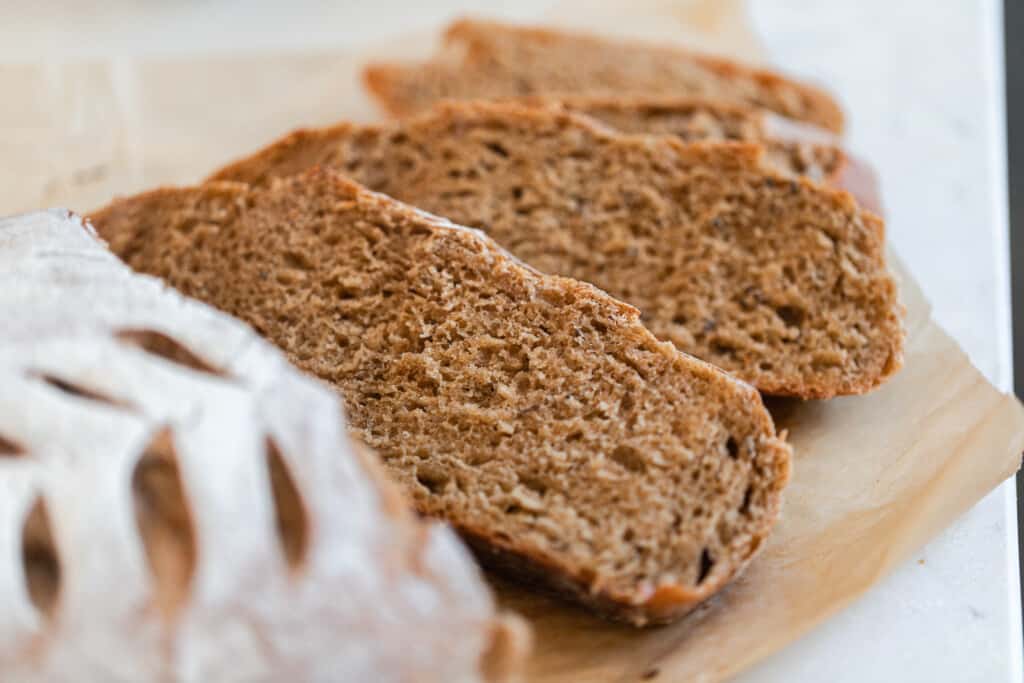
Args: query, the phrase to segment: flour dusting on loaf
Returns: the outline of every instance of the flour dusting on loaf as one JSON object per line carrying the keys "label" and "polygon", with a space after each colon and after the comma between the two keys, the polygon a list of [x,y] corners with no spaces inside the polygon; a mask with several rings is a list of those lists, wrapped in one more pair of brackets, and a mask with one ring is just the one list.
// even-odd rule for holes
{"label": "flour dusting on loaf", "polygon": [[[341,405],[332,391],[292,369],[281,354],[242,324],[204,305],[186,299],[152,278],[131,274],[74,215],[55,210],[0,220],[0,540],[0,672],[9,681],[314,681],[487,681],[484,671],[509,671],[522,656],[513,622],[500,621],[477,569],[452,532],[439,524],[418,522],[377,470],[376,456],[355,447],[346,434]],[[488,653],[492,643],[502,643],[499,662]]]}

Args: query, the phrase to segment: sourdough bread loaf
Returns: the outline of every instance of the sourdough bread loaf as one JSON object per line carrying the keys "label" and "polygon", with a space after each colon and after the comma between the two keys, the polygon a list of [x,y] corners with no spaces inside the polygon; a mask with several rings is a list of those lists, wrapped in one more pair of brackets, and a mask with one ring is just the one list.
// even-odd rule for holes
{"label": "sourdough bread loaf", "polygon": [[844,120],[839,106],[826,92],[775,73],[674,47],[628,41],[535,27],[465,19],[453,23],[445,31],[443,49],[431,60],[417,64],[371,63],[363,73],[366,86],[387,111],[399,116],[419,112],[444,99],[491,99],[533,95],[552,96],[583,94],[594,95],[699,96],[755,106],[835,132],[841,132]]}
{"label": "sourdough bread loaf", "polygon": [[562,111],[509,104],[451,103],[411,119],[382,126],[341,125],[325,129],[299,131],[212,176],[260,185],[319,164],[340,170],[369,187],[465,225],[481,228],[516,256],[543,271],[582,279],[639,308],[648,329],[681,349],[729,371],[767,393],[812,398],[862,393],[879,385],[902,365],[902,314],[895,284],[885,264],[882,220],[857,205],[850,195],[803,179],[782,176],[764,165],[760,146],[721,142],[684,144],[670,136],[622,136],[587,118]]}
{"label": "sourdough bread loaf", "polygon": [[724,586],[756,554],[777,518],[790,455],[754,389],[652,337],[633,308],[582,282],[538,273],[516,260],[481,233],[455,225],[366,190],[327,170],[315,170],[259,188],[226,182],[159,190],[118,201],[90,217],[99,232],[133,268],[165,279],[172,286],[242,318],[283,349],[299,367],[336,386],[344,397],[353,434],[376,450],[423,514],[448,519],[491,564],[522,580],[537,581],[607,615],[639,624],[673,620]]}
{"label": "sourdough bread loaf", "polygon": [[379,470],[375,455],[355,449],[346,435],[341,405],[332,391],[291,368],[280,353],[243,325],[200,303],[185,299],[152,278],[134,275],[75,217],[55,210],[0,220],[0,485],[0,670],[4,681],[460,681],[507,680],[522,658],[523,625],[496,618],[491,598],[470,556],[447,527],[417,520]]}

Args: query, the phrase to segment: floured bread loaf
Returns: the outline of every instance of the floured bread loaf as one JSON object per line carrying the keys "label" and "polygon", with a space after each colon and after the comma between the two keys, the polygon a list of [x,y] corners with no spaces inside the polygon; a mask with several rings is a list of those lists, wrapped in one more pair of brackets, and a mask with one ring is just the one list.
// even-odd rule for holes
{"label": "floured bread loaf", "polygon": [[698,54],[681,48],[488,21],[463,19],[453,23],[445,30],[443,50],[428,62],[416,64],[370,64],[363,75],[370,91],[391,114],[406,115],[424,110],[442,99],[491,99],[533,95],[552,96],[584,94],[592,95],[699,96],[756,106],[835,132],[841,132],[844,120],[839,106],[826,92],[770,71],[749,67],[724,59]]}
{"label": "floured bread loaf", "polygon": [[0,220],[0,544],[0,670],[4,681],[495,681],[515,668],[521,626],[496,620],[491,598],[468,554],[448,528],[416,520],[377,470],[374,458],[355,451],[346,436],[341,406],[334,393],[289,367],[282,355],[238,322],[169,290],[156,280],[130,273],[77,218],[55,211]]}
{"label": "floured bread loaf", "polygon": [[882,220],[859,207],[848,194],[807,181],[783,176],[764,166],[757,146],[723,142],[684,144],[669,136],[620,136],[588,118],[556,110],[507,104],[457,103],[444,105],[415,118],[383,126],[342,125],[296,133],[218,172],[213,179],[262,184],[319,164],[340,170],[368,187],[460,223],[481,228],[512,253],[541,270],[590,282],[638,308],[654,335],[737,375],[766,393],[814,398],[866,392],[880,384],[902,365],[903,329],[895,284],[885,265]]}
{"label": "floured bread loaf", "polygon": [[596,96],[578,95],[555,98],[539,96],[519,99],[520,103],[532,106],[562,107],[592,117],[620,132],[675,135],[684,141],[726,140],[756,143],[765,146],[765,163],[780,173],[792,176],[802,176],[849,191],[861,205],[881,214],[881,203],[876,176],[868,165],[844,152],[834,134],[812,125],[790,120],[757,107],[694,97]]}
{"label": "floured bread loaf", "polygon": [[353,433],[377,450],[424,514],[450,519],[487,561],[517,577],[569,595],[603,613],[638,624],[672,620],[724,586],[755,555],[777,518],[790,455],[754,389],[652,337],[632,308],[581,282],[541,274],[519,263],[478,231],[462,228],[366,190],[329,171],[314,171],[257,189],[233,182],[157,191],[118,201],[90,217],[99,232],[133,268],[162,277],[170,284],[248,321],[302,368],[335,385],[344,396]]}

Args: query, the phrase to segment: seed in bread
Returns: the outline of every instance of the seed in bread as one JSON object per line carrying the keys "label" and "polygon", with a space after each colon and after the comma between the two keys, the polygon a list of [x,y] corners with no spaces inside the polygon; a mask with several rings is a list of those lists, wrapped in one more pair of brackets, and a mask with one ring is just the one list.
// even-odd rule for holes
{"label": "seed in bread", "polygon": [[699,96],[760,107],[794,120],[804,121],[837,133],[842,131],[844,117],[838,104],[824,91],[771,72],[675,47],[613,39],[549,29],[462,18],[447,27],[441,52],[427,62],[412,64],[375,63],[368,66],[363,77],[371,93],[390,113],[403,116],[421,111],[444,99],[490,99],[537,95],[546,96],[587,95]]}
{"label": "seed in bread", "polygon": [[621,136],[592,120],[568,112],[510,104],[450,103],[411,119],[380,126],[344,125],[296,133],[218,172],[213,178],[259,184],[321,164],[342,171],[369,187],[457,222],[481,228],[509,251],[538,269],[590,282],[638,308],[654,335],[749,382],[765,393],[813,398],[862,393],[879,385],[902,365],[902,313],[895,284],[885,264],[882,221],[843,192],[779,174],[763,165],[760,146],[721,142],[684,144],[670,136]]}
{"label": "seed in bread", "polygon": [[98,231],[130,265],[245,320],[281,348],[300,367],[339,388],[355,435],[375,449],[424,514],[447,519],[493,564],[567,595],[609,616],[639,624],[673,620],[721,588],[754,556],[777,518],[790,455],[753,388],[655,338],[641,325],[637,311],[587,284],[540,273],[520,263],[479,232],[457,226],[360,187],[331,172],[316,170],[259,188],[231,182],[156,191],[117,201],[91,217]]}

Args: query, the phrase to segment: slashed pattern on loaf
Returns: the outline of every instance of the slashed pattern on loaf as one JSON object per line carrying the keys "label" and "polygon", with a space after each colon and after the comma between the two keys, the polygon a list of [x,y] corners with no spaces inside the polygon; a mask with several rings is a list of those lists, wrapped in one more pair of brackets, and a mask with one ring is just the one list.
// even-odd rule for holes
{"label": "slashed pattern on loaf", "polygon": [[877,386],[902,366],[902,313],[894,281],[885,264],[882,220],[857,206],[848,194],[776,173],[761,164],[760,147],[735,143],[684,144],[670,137],[618,135],[589,119],[565,112],[503,104],[447,104],[412,120],[383,126],[348,125],[298,132],[218,172],[213,178],[263,184],[319,164],[340,170],[373,189],[486,232],[509,251],[540,270],[590,282],[640,309],[643,321],[655,335],[750,382],[766,393],[814,398],[861,393]]}
{"label": "slashed pattern on loaf", "polygon": [[496,621],[490,596],[469,556],[448,528],[415,520],[372,458],[349,444],[337,396],[291,368],[280,353],[239,322],[166,289],[158,280],[133,274],[77,218],[55,210],[0,221],[0,455],[0,666],[4,680],[31,681],[276,681],[280,680],[483,681],[483,667],[508,668],[486,654],[490,630],[509,630]]}
{"label": "slashed pattern on loaf", "polygon": [[388,111],[399,116],[423,111],[442,99],[490,99],[537,95],[545,96],[586,95],[698,96],[758,107],[838,133],[842,131],[843,116],[839,106],[826,92],[775,73],[673,47],[541,28],[463,19],[452,23],[445,32],[443,49],[431,60],[416,64],[370,64],[363,74],[369,90]]}
{"label": "slashed pattern on loaf", "polygon": [[445,517],[478,546],[502,556],[518,577],[526,573],[607,614],[641,624],[675,618],[721,587],[751,559],[776,520],[789,465],[789,449],[778,436],[755,390],[657,340],[639,323],[636,311],[581,282],[542,275],[516,261],[487,238],[369,192],[327,171],[314,171],[258,190],[232,182],[158,191],[116,202],[91,218],[99,231],[129,264],[240,317],[285,350],[297,365],[336,386],[343,393],[354,434],[377,450],[424,514]]}

